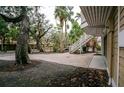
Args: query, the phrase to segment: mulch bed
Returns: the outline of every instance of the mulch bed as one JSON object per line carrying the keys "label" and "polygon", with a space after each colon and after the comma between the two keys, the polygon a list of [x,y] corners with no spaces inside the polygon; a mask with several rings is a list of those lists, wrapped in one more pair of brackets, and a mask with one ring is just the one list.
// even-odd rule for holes
{"label": "mulch bed", "polygon": [[108,84],[108,75],[106,71],[104,70],[93,69],[85,68],[77,68],[72,74],[64,75],[59,76],[49,82],[47,86],[52,87],[106,87],[110,86]]}
{"label": "mulch bed", "polygon": [[41,63],[42,62],[36,61],[31,61],[31,63],[23,65],[15,65],[15,62],[11,61],[13,62],[7,62],[9,63],[1,66],[0,67],[0,72],[7,72],[20,71],[24,70],[29,69],[36,66],[37,65]]}

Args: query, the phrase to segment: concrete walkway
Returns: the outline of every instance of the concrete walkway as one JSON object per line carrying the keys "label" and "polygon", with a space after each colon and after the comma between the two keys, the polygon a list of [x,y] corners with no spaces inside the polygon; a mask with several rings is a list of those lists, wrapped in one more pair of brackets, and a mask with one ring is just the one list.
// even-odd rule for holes
{"label": "concrete walkway", "polygon": [[[94,55],[93,53],[81,54],[77,54],[61,53],[53,53],[49,54],[29,54],[30,59],[33,60],[43,60],[48,62],[61,64],[74,66],[79,67],[91,68],[102,69],[106,69],[105,61],[104,60],[103,56]],[[8,54],[3,53],[5,54],[0,54],[0,60],[10,60],[8,61],[12,60],[15,60],[15,54],[13,53],[6,53]]]}
{"label": "concrete walkway", "polygon": [[[51,54],[30,54],[29,56],[31,60],[43,60],[49,62],[61,64],[74,66],[79,67],[83,67],[88,68],[89,65],[94,55],[93,53],[83,54],[76,54],[62,53],[53,53]],[[0,60],[15,60],[15,54],[13,53],[9,54],[3,54],[1,55],[0,53]]]}
{"label": "concrete walkway", "polygon": [[95,55],[92,60],[89,66],[89,68],[104,69],[107,69],[107,67],[103,56]]}

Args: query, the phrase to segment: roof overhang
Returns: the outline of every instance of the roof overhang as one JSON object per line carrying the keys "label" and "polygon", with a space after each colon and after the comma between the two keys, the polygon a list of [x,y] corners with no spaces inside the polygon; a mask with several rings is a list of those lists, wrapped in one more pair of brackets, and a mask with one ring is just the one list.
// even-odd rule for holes
{"label": "roof overhang", "polygon": [[86,32],[86,34],[92,35],[95,36],[102,36],[103,32],[103,31],[105,28],[105,26],[88,26],[84,28]]}
{"label": "roof overhang", "polygon": [[88,26],[84,28],[88,31],[85,32],[92,35],[101,35],[103,30],[105,29],[105,24],[106,24],[111,12],[113,7],[111,6],[80,6],[81,10],[82,13],[85,18],[86,22],[87,20]]}

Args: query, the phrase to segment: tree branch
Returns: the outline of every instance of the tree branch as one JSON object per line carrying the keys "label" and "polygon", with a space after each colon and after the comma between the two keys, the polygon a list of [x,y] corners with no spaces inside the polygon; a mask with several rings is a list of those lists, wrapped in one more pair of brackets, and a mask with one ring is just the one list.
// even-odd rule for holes
{"label": "tree branch", "polygon": [[37,37],[36,32],[34,32],[30,31],[31,35],[33,35],[33,36],[36,40]]}
{"label": "tree branch", "polygon": [[46,30],[48,31],[45,31],[41,36],[40,34],[40,38],[44,36],[52,27],[50,27]]}
{"label": "tree branch", "polygon": [[5,15],[4,14],[0,14],[1,17],[7,22],[11,22],[16,23],[22,21],[24,17],[26,12],[26,9],[23,5],[21,8],[22,10],[20,15],[16,17],[13,18]]}

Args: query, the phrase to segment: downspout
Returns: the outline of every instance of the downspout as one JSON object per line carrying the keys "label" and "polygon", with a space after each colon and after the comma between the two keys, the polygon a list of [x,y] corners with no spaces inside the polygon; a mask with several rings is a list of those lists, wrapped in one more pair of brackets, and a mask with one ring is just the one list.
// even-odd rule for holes
{"label": "downspout", "polygon": [[[118,47],[118,49],[117,54],[118,52],[117,59],[117,88],[119,85],[119,45],[117,45]],[[119,36],[120,26],[120,6],[118,6],[118,34]]]}

